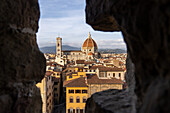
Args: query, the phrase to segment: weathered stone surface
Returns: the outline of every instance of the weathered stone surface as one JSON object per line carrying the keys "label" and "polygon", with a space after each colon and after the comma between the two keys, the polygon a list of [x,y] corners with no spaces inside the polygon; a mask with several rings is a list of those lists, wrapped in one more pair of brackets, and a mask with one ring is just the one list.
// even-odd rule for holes
{"label": "weathered stone surface", "polygon": [[39,17],[40,16],[38,0],[6,0],[1,0],[0,3],[0,12],[1,16],[0,21],[0,29],[4,28],[6,26],[12,26],[17,29],[20,29],[21,31],[25,29],[29,29],[31,32],[36,33],[38,29],[38,25]]}
{"label": "weathered stone surface", "polygon": [[40,52],[36,42],[36,33],[38,29],[39,9],[38,0],[1,0],[0,3],[0,33],[0,91],[0,107],[1,105],[0,113],[41,113],[41,98],[39,89],[35,85],[35,83],[41,81],[44,75],[45,71],[45,59],[42,53]]}
{"label": "weathered stone surface", "polygon": [[92,97],[87,100],[86,105],[87,103],[86,108],[86,113],[129,113],[130,110],[131,112],[131,107],[132,109],[130,102],[131,104],[132,99],[129,95],[128,97],[128,92],[124,90],[117,90],[111,89],[113,90],[108,90],[101,92],[95,93]]}
{"label": "weathered stone surface", "polygon": [[[128,50],[135,67],[135,75],[136,85],[135,92],[137,96],[138,101],[137,102],[137,112],[144,113],[148,112],[149,113],[153,113],[158,112],[164,113],[170,110],[170,104],[166,101],[170,98],[168,95],[170,91],[169,83],[170,79],[170,72],[169,68],[170,60],[169,54],[170,56],[170,43],[169,39],[170,35],[170,0],[164,0],[163,1],[157,0],[137,0],[139,1],[131,0],[86,0],[86,22],[91,25],[94,29],[98,30],[107,31],[117,31],[116,28],[119,27],[123,34],[125,41],[127,45],[127,50]],[[106,23],[117,23],[117,25],[115,26]],[[112,18],[112,20],[106,19],[104,15],[108,17]]]}
{"label": "weathered stone surface", "polygon": [[[101,1],[93,0],[87,0],[86,3],[87,4],[86,7],[86,22],[92,26],[93,28],[93,29],[97,30],[108,31],[120,31],[120,28],[117,22],[113,16],[112,15],[110,9],[111,11],[110,7],[113,5],[114,1],[112,0],[105,0]],[[94,18],[91,18],[92,17]]]}

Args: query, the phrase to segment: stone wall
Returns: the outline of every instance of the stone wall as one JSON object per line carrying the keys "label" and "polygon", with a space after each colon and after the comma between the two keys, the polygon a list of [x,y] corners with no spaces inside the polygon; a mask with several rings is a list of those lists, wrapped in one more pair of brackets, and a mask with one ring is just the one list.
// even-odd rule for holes
{"label": "stone wall", "polygon": [[0,60],[0,107],[0,113],[41,113],[41,98],[39,89],[34,85],[38,82],[43,78],[45,71],[45,59],[42,53],[40,52],[36,42],[36,33],[38,30],[38,23],[40,14],[39,9],[38,0],[1,0],[0,3]]}
{"label": "stone wall", "polygon": [[[137,95],[136,112],[139,113],[164,113],[170,111],[170,106],[169,102],[170,98],[170,71],[169,67],[170,61],[170,50],[169,52],[170,46],[170,1],[168,0],[123,0],[86,0],[86,22],[92,26],[95,30],[108,31],[122,31],[124,38],[127,45],[127,49],[129,53],[134,64],[135,82],[136,80],[135,89],[135,94]],[[127,113],[131,113],[133,111],[127,111]],[[118,113],[121,111],[114,110]],[[134,104],[130,106],[136,106]],[[87,107],[87,112],[89,108],[91,108]],[[125,108],[119,109],[121,110]]]}

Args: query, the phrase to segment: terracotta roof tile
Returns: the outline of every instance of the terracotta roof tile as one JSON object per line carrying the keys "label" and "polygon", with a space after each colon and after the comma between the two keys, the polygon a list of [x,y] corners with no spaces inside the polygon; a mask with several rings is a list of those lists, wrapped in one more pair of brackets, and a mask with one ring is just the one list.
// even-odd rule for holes
{"label": "terracotta roof tile", "polygon": [[87,83],[90,84],[123,84],[124,82],[122,80],[114,78],[110,79],[99,79],[97,75],[88,75],[87,78]]}
{"label": "terracotta roof tile", "polygon": [[104,68],[99,68],[99,71],[124,71],[124,69],[116,67],[102,67]]}
{"label": "terracotta roof tile", "polygon": [[79,64],[84,64],[84,61],[86,60],[76,60],[76,63]]}
{"label": "terracotta roof tile", "polygon": [[46,71],[45,76],[49,76],[54,72],[49,71]]}
{"label": "terracotta roof tile", "polygon": [[97,49],[97,45],[96,42],[92,39],[90,33],[89,36],[84,42],[82,47],[96,47]]}
{"label": "terracotta roof tile", "polygon": [[95,61],[92,61],[88,62],[84,62],[84,64],[88,64],[97,63]]}
{"label": "terracotta roof tile", "polygon": [[93,53],[91,52],[89,53],[87,54],[89,55],[93,55]]}
{"label": "terracotta roof tile", "polygon": [[64,83],[64,87],[87,87],[87,85],[85,81],[85,77],[79,77],[79,78],[68,81],[68,83]]}
{"label": "terracotta roof tile", "polygon": [[60,80],[60,78],[53,77],[53,81],[55,82],[59,82]]}

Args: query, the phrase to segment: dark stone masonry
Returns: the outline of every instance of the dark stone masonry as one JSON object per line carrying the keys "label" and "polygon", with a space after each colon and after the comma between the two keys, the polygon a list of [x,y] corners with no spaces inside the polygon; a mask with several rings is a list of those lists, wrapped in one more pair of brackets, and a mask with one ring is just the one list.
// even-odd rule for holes
{"label": "dark stone masonry", "polygon": [[[99,102],[98,97],[99,93],[94,95],[86,102],[89,103],[93,102],[94,106],[101,106],[99,111],[93,109],[93,106],[89,106],[87,104],[86,109],[87,113],[99,113],[103,111],[106,113],[136,113],[166,113],[170,111],[170,66],[169,68],[170,60],[170,12],[170,0],[86,0],[86,22],[90,25],[96,30],[107,31],[122,31],[124,39],[127,45],[127,49],[130,55],[132,62],[134,65],[134,77],[136,82],[134,92],[135,90],[135,95],[131,93],[125,98],[131,98],[132,96],[138,100],[135,100],[128,106],[133,108],[123,111],[124,107],[119,107],[115,108],[114,106],[121,106],[120,102],[122,99],[110,99],[110,101],[103,102]],[[108,103],[108,102],[112,105],[114,105],[112,111],[109,111],[107,106],[103,108],[103,105]],[[127,64],[127,79],[132,76],[128,69],[129,68]],[[120,95],[120,93],[114,93],[113,98]],[[130,86],[126,92],[133,92]],[[102,98],[107,98],[104,92],[99,94],[104,96]],[[133,80],[127,80],[127,82],[134,81]],[[116,105],[117,102],[120,105]],[[136,110],[132,109],[135,108]]]}
{"label": "dark stone masonry", "polygon": [[39,7],[38,0],[1,0],[0,3],[0,60],[0,113],[41,113],[41,98],[39,89],[34,85],[38,82],[43,78],[45,71],[45,59],[42,53],[40,52],[36,42],[36,33],[38,30],[38,24],[40,12],[39,11]]}

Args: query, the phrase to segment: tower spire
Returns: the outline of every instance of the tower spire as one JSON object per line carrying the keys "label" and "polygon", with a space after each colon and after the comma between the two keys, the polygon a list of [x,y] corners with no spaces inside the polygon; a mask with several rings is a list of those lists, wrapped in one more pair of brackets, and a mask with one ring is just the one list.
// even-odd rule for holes
{"label": "tower spire", "polygon": [[89,31],[89,35],[88,38],[91,38],[91,35]]}

